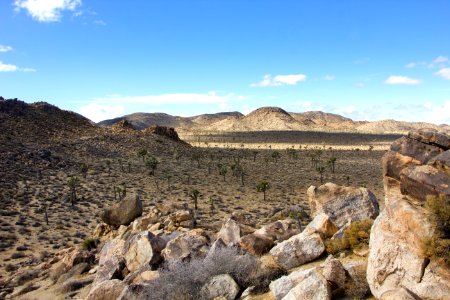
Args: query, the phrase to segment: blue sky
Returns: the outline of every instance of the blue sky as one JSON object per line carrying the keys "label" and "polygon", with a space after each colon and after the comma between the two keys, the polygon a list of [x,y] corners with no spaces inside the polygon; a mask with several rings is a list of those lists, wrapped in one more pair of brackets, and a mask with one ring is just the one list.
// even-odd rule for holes
{"label": "blue sky", "polygon": [[19,98],[28,102],[46,101],[65,109],[76,111],[96,121],[134,112],[164,112],[182,116],[237,110],[245,113],[262,106],[279,106],[289,111],[321,110],[340,114],[358,120],[392,119],[450,124],[450,0],[326,1],[198,0],[130,0],[126,1],[64,0],[0,0],[0,95],[6,98]]}

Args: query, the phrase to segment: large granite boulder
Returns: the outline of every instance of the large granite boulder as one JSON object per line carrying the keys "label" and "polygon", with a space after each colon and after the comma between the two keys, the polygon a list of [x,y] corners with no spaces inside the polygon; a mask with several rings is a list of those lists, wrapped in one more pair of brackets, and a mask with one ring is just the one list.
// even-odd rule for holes
{"label": "large granite boulder", "polygon": [[318,187],[314,186],[309,187],[307,191],[308,199],[311,210],[312,217],[324,212],[339,229],[351,221],[358,221],[366,219],[375,219],[379,212],[379,208],[378,201],[374,194],[366,188],[360,187],[346,187],[337,185],[333,183],[327,183]]}
{"label": "large granite boulder", "polygon": [[281,299],[285,300],[331,300],[331,289],[327,281],[315,268],[306,272],[305,276],[302,281],[295,286],[288,292],[286,296]]}
{"label": "large granite boulder", "polygon": [[195,229],[181,234],[175,238],[168,242],[165,248],[161,253],[164,259],[169,262],[181,261],[192,258],[197,257],[204,257],[208,253],[210,240],[206,232],[201,229]]}
{"label": "large granite boulder", "polygon": [[124,257],[127,268],[131,273],[142,267],[148,265],[146,266],[154,265],[160,262],[162,258],[160,254],[166,245],[166,241],[162,238],[154,235],[148,231],[144,231],[139,233],[133,234],[129,236],[125,243],[124,248]]}
{"label": "large granite boulder", "polygon": [[97,270],[93,285],[95,285],[101,282],[108,280],[117,279],[121,279],[122,275],[122,271],[125,266],[125,261],[123,256],[124,252],[124,247],[125,241],[121,239],[115,239],[107,242],[103,247],[99,255],[99,261]]}
{"label": "large granite boulder", "polygon": [[317,258],[325,251],[324,243],[319,233],[307,227],[303,232],[288,239],[280,243],[271,249],[270,253],[279,265],[286,270],[292,269]]}
{"label": "large granite boulder", "polygon": [[443,194],[449,197],[450,176],[448,172],[448,162],[447,158],[450,144],[450,136],[430,131],[417,131],[409,134],[393,143],[391,150],[384,155],[383,164],[385,195],[385,208],[375,221],[371,230],[367,274],[367,280],[373,295],[378,298],[387,297],[399,289],[404,288],[422,299],[447,299],[450,294],[450,273],[447,267],[429,261],[425,256],[423,250],[424,241],[435,234],[435,229],[432,223],[425,205],[427,197]]}
{"label": "large granite boulder", "polygon": [[103,222],[109,225],[117,226],[130,224],[133,220],[142,215],[143,209],[141,200],[139,196],[131,197],[133,196],[129,196],[124,199],[114,204],[110,207],[105,209],[101,212],[100,216]]}

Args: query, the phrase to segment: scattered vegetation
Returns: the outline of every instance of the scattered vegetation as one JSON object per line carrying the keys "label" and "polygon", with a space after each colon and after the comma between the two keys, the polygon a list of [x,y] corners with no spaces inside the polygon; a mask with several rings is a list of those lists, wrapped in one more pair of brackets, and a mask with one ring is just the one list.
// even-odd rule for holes
{"label": "scattered vegetation", "polygon": [[259,192],[263,192],[263,200],[266,201],[266,192],[270,187],[269,183],[265,180],[260,182],[256,185],[256,190]]}
{"label": "scattered vegetation", "polygon": [[326,251],[331,254],[336,254],[342,252],[346,250],[357,250],[368,246],[369,242],[370,235],[370,231],[373,224],[373,220],[369,219],[364,220],[352,222],[344,231],[343,237],[339,239],[330,239],[325,242]]}
{"label": "scattered vegetation", "polygon": [[425,207],[430,214],[430,218],[435,229],[435,234],[431,237],[425,239],[423,245],[423,254],[430,259],[442,259],[449,268],[450,266],[450,199],[442,195],[436,197],[430,196],[427,199]]}

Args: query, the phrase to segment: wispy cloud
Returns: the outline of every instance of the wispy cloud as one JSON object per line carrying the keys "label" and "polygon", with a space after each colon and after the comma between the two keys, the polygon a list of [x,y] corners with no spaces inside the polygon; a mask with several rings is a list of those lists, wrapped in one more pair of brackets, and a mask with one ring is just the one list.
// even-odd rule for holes
{"label": "wispy cloud", "polygon": [[102,26],[106,26],[107,24],[105,21],[101,20],[95,20],[94,19],[93,24]]}
{"label": "wispy cloud", "polygon": [[306,79],[306,75],[302,74],[279,75],[277,75],[273,77],[269,74],[266,74],[263,79],[263,80],[257,83],[253,83],[249,86],[254,87],[265,87],[276,86],[291,85],[295,85],[299,82],[307,80]]}
{"label": "wispy cloud", "polygon": [[391,75],[393,76],[389,76],[384,82],[385,84],[394,85],[418,85],[422,83],[421,80],[408,77],[404,76],[399,76]]}
{"label": "wispy cloud", "polygon": [[117,117],[123,116],[125,112],[125,107],[119,104],[117,105],[110,105],[102,103],[93,102],[81,107],[78,112],[84,116],[95,122],[98,122],[103,120],[110,119]]}
{"label": "wispy cloud", "polygon": [[11,64],[6,64],[0,61],[0,72],[36,72],[36,70],[31,68],[19,68],[18,66]]}
{"label": "wispy cloud", "polygon": [[411,62],[405,65],[406,68],[425,67],[426,68],[433,69],[442,68],[449,64],[450,62],[449,58],[441,55],[437,57],[430,62],[424,61]]}
{"label": "wispy cloud", "polygon": [[8,52],[13,50],[14,49],[10,46],[4,45],[0,45],[0,52]]}
{"label": "wispy cloud", "polygon": [[360,58],[353,61],[354,64],[365,64],[369,62],[370,60],[370,58],[368,57],[362,57],[364,58]]}
{"label": "wispy cloud", "polygon": [[26,10],[31,17],[36,20],[40,22],[56,22],[61,20],[63,10],[64,11],[70,11],[75,12],[77,8],[81,6],[82,2],[81,0],[15,0],[14,3],[15,10],[18,12],[22,10]]}
{"label": "wispy cloud", "polygon": [[322,79],[329,81],[335,80],[335,76],[331,75],[327,75]]}
{"label": "wispy cloud", "polygon": [[438,71],[434,73],[434,74],[443,78],[446,79],[450,80],[450,68],[443,68]]}

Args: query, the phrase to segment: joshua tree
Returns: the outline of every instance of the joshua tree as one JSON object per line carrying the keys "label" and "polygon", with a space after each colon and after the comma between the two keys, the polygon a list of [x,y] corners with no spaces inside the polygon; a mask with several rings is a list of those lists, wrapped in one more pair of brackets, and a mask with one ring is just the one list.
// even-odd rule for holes
{"label": "joshua tree", "polygon": [[196,152],[192,155],[192,160],[197,162],[197,167],[200,168],[201,158],[202,157],[201,154],[202,153]]}
{"label": "joshua tree", "polygon": [[226,175],[228,170],[227,169],[226,165],[219,164],[217,165],[219,172],[219,174],[223,176],[224,180],[225,182],[226,180]]}
{"label": "joshua tree", "polygon": [[198,190],[194,189],[189,192],[189,197],[193,200],[194,204],[194,209],[197,210],[198,208],[198,198],[200,194],[200,192]]}
{"label": "joshua tree", "polygon": [[262,181],[256,185],[256,190],[259,192],[263,192],[263,199],[265,202],[266,198],[266,192],[269,188],[270,187],[268,182],[263,180],[264,181]]}
{"label": "joshua tree", "polygon": [[105,163],[108,170],[108,175],[110,175],[111,169],[111,161],[110,160],[106,160]]}
{"label": "joshua tree", "polygon": [[68,179],[67,184],[70,189],[70,193],[71,205],[74,206],[75,200],[76,202],[77,198],[76,190],[79,185],[79,180],[77,177],[73,176],[72,176]]}
{"label": "joshua tree", "polygon": [[274,160],[276,164],[278,160],[281,156],[281,154],[277,151],[273,151],[271,155],[271,156]]}
{"label": "joshua tree", "polygon": [[331,157],[328,161],[328,163],[333,174],[334,172],[335,174],[335,165],[337,158],[333,156],[334,157]]}
{"label": "joshua tree", "polygon": [[142,157],[142,161],[145,162],[145,157],[148,153],[148,151],[146,149],[142,148],[143,149],[139,149],[137,153],[139,157],[140,156]]}
{"label": "joshua tree", "polygon": [[287,148],[287,153],[292,159],[296,159],[298,158],[296,150],[293,148]]}
{"label": "joshua tree", "polygon": [[208,171],[208,175],[212,174],[211,173],[212,165],[213,165],[213,161],[211,160],[209,161],[208,161],[207,165]]}
{"label": "joshua tree", "polygon": [[170,182],[172,176],[169,172],[168,174],[166,174],[168,189],[168,191],[171,191],[171,187]]}
{"label": "joshua tree", "polygon": [[214,198],[213,196],[209,196],[210,212],[211,210],[210,214],[212,215],[214,212],[215,207],[214,204]]}
{"label": "joshua tree", "polygon": [[82,163],[80,166],[80,172],[82,175],[84,179],[86,179],[88,171],[88,165],[86,163]]}
{"label": "joshua tree", "polygon": [[319,171],[320,177],[320,181],[322,185],[323,182],[323,175],[325,171],[325,166],[321,165],[320,164],[317,168],[318,173]]}
{"label": "joshua tree", "polygon": [[149,175],[151,175],[153,176],[155,172],[156,167],[157,169],[158,162],[156,158],[152,156],[151,156],[145,160],[145,165],[149,170]]}
{"label": "joshua tree", "polygon": [[253,162],[255,162],[256,161],[256,157],[259,152],[255,150],[252,151],[253,158]]}
{"label": "joshua tree", "polygon": [[115,187],[114,186],[115,194],[115,200],[116,198],[116,192],[118,196],[120,201],[124,199],[126,195],[126,186],[121,187],[119,186]]}

